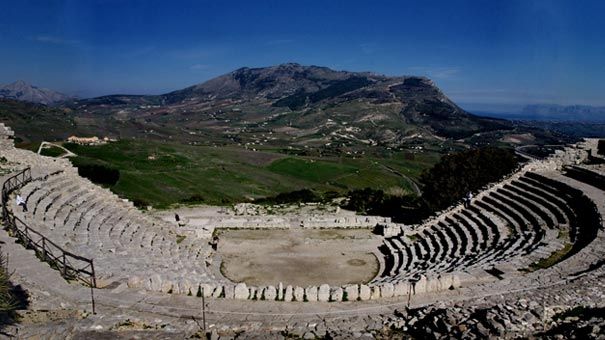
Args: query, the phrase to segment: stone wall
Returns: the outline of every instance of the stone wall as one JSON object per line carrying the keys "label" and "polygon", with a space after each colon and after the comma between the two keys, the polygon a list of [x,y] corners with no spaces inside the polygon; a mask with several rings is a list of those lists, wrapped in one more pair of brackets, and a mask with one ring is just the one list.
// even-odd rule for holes
{"label": "stone wall", "polygon": [[149,290],[168,293],[219,298],[247,300],[264,300],[294,302],[326,302],[363,301],[394,298],[442,292],[461,287],[461,280],[459,274],[444,274],[434,277],[427,277],[423,275],[412,281],[404,280],[373,285],[359,284],[353,284],[341,286],[331,286],[327,284],[304,287],[280,284],[259,287],[249,286],[244,283],[232,284],[212,284],[206,283],[196,284],[186,281],[175,285],[170,282],[163,282],[159,276],[153,276],[147,279],[130,278],[127,285],[132,288],[145,288]]}

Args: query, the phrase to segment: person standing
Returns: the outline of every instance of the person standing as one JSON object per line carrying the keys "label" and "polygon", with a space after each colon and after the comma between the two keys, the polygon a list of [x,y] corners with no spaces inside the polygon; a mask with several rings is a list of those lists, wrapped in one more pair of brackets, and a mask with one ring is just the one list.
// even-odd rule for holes
{"label": "person standing", "polygon": [[16,202],[18,206],[22,206],[23,210],[23,212],[27,212],[28,211],[27,206],[27,202],[23,199],[21,195],[18,194],[16,197]]}
{"label": "person standing", "polygon": [[466,196],[465,201],[465,206],[466,208],[470,207],[472,200],[474,196],[473,196],[472,192],[469,191]]}

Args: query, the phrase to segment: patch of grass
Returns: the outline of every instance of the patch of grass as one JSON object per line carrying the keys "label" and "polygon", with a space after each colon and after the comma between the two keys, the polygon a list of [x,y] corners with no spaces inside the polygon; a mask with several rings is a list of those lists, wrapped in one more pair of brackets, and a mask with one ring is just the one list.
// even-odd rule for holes
{"label": "patch of grass", "polygon": [[409,238],[407,239],[410,239],[410,241],[414,242],[418,240],[418,235],[414,234],[408,234],[405,236]]}
{"label": "patch of grass", "polygon": [[318,161],[311,159],[289,158],[285,158],[273,162],[268,168],[271,171],[280,174],[296,177],[307,181],[324,183],[334,179],[345,174],[352,173],[359,170],[358,168],[350,165],[322,161]]}
{"label": "patch of grass", "polygon": [[566,243],[563,248],[552,253],[549,257],[541,259],[537,262],[530,265],[529,271],[535,271],[541,269],[545,269],[550,267],[556,264],[562,260],[565,256],[572,248],[572,244]]}
{"label": "patch of grass", "polygon": [[383,188],[400,187],[409,190],[409,181],[381,165],[386,164],[407,176],[417,179],[422,170],[428,168],[433,161],[430,157],[418,157],[413,160],[404,159],[403,153],[394,152],[379,158],[322,157],[284,156],[279,150],[253,151],[234,146],[217,147],[184,145],[184,144],[132,139],[96,146],[85,146],[66,143],[65,147],[79,156],[71,160],[76,164],[92,164],[119,171],[119,178],[115,184],[106,184],[115,193],[134,202],[141,207],[149,205],[160,209],[169,207],[174,204],[195,204],[226,205],[276,196],[280,194],[308,189],[320,194],[330,192],[332,196],[344,195],[349,189],[369,187]]}
{"label": "patch of grass", "polygon": [[176,243],[179,244],[186,238],[186,235],[177,235],[176,238]]}
{"label": "patch of grass", "polygon": [[44,148],[43,148],[40,153],[44,156],[54,157],[58,157],[66,153],[65,152],[63,149],[55,146],[49,146]]}

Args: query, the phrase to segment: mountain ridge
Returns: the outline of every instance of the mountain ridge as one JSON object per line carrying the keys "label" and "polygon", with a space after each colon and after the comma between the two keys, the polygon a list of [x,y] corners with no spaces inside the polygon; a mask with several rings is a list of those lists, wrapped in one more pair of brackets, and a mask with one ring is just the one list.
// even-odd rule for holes
{"label": "mountain ridge", "polygon": [[4,85],[0,85],[0,98],[20,100],[23,101],[40,104],[49,105],[64,101],[71,99],[71,97],[56,91],[45,88],[41,88],[30,84],[22,80],[18,80],[10,84]]}
{"label": "mountain ridge", "polygon": [[337,140],[347,145],[346,139],[353,143],[396,145],[414,137],[439,138],[465,138],[476,133],[510,128],[509,124],[502,120],[479,117],[467,112],[454,103],[428,77],[404,76],[392,77],[369,72],[339,71],[320,66],[304,66],[293,62],[274,66],[253,68],[244,67],[195,85],[160,95],[116,95],[73,101],[68,106],[76,112],[94,113],[122,120],[138,119],[155,126],[177,125],[180,130],[202,130],[231,135],[252,130],[262,131],[262,126],[286,139],[312,140],[314,144],[330,144]]}
{"label": "mountain ridge", "polygon": [[[234,144],[252,148],[285,146],[324,153],[338,153],[368,147],[391,148],[410,147],[428,142],[437,145],[442,145],[444,140],[463,140],[478,135],[480,142],[514,128],[508,121],[477,116],[469,113],[450,100],[429,78],[416,76],[388,76],[370,72],[354,72],[335,70],[320,66],[305,66],[293,63],[265,67],[241,68],[198,84],[160,95],[128,95],[120,94],[84,99],[71,99],[54,105],[70,122],[70,134],[94,134],[119,138],[147,138],[179,141],[191,144],[218,145]],[[54,131],[58,139],[65,135],[66,131]]]}

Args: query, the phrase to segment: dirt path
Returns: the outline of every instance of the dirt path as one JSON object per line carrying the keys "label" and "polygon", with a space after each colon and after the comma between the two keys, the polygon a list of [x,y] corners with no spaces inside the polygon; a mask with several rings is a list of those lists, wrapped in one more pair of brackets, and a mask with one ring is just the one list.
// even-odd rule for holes
{"label": "dirt path", "polygon": [[383,164],[379,164],[383,167],[389,171],[397,175],[406,179],[410,184],[417,196],[421,196],[423,194],[422,193],[419,187],[414,180],[413,180],[408,176],[401,173],[393,168]]}

